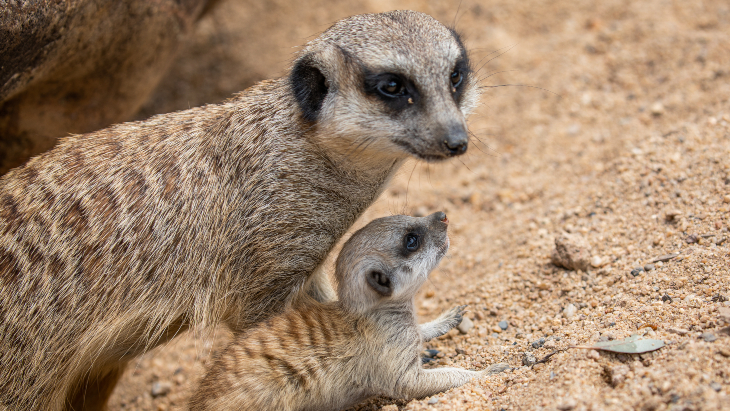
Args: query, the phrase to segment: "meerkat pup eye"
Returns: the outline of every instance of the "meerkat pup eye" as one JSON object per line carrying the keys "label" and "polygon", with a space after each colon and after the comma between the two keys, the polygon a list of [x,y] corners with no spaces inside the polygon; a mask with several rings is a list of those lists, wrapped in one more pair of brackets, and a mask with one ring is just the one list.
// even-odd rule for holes
{"label": "meerkat pup eye", "polygon": [[408,234],[407,234],[404,240],[404,245],[407,250],[411,252],[413,252],[417,251],[420,246],[420,237],[416,234],[410,233]]}

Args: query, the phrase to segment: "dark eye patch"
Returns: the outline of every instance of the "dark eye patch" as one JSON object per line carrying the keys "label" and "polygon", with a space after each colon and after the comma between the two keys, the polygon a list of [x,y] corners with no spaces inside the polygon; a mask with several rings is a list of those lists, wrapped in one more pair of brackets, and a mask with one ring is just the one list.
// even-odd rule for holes
{"label": "dark eye patch", "polygon": [[466,80],[470,74],[470,69],[466,57],[463,57],[457,61],[454,68],[449,77],[449,86],[451,89],[452,94],[454,98],[457,102],[460,102]]}
{"label": "dark eye patch", "polygon": [[386,104],[388,108],[396,112],[400,112],[406,108],[413,105],[418,101],[419,95],[415,86],[412,81],[399,74],[391,73],[381,73],[375,74],[366,72],[364,86],[366,93],[376,97]]}

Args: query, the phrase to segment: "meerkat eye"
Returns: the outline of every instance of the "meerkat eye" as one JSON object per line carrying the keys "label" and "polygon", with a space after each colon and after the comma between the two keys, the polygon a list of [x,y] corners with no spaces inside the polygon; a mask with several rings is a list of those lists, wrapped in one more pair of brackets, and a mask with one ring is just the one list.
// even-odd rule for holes
{"label": "meerkat eye", "polygon": [[454,88],[458,87],[461,83],[463,78],[461,71],[457,69],[451,73],[450,78],[451,83]]}
{"label": "meerkat eye", "polygon": [[404,240],[404,245],[407,250],[412,252],[417,251],[420,245],[420,237],[415,234],[411,233],[407,235],[406,236]]}
{"label": "meerkat eye", "polygon": [[398,97],[402,96],[406,94],[406,89],[402,81],[395,77],[389,77],[381,82],[378,88],[379,92],[389,97]]}

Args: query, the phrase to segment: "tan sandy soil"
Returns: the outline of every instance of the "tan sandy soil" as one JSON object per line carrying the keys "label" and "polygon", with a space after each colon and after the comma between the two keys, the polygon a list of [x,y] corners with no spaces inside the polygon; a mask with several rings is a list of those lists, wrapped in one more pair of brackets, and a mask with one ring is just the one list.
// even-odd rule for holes
{"label": "tan sandy soil", "polygon": [[[434,366],[451,365],[477,369],[502,360],[516,369],[433,397],[409,402],[378,399],[355,408],[363,410],[480,410],[484,409],[533,410],[703,410],[730,409],[730,318],[722,317],[730,308],[730,5],[725,1],[554,1],[462,1],[456,26],[465,35],[484,86],[525,83],[543,88],[515,87],[484,88],[483,105],[470,122],[475,138],[466,157],[441,165],[409,164],[357,226],[373,218],[396,213],[422,214],[443,209],[451,221],[452,249],[418,297],[419,313],[425,320],[454,305],[468,303],[474,327],[464,336],[456,330],[426,345],[444,353]],[[454,21],[458,2],[395,1],[301,2],[284,0],[268,2],[227,1],[202,26],[141,116],[218,101],[258,80],[282,74],[295,48],[336,20],[351,14],[406,8],[428,12],[446,24]],[[132,363],[111,401],[111,410],[181,410],[203,368],[213,345],[186,335]],[[549,261],[555,238],[563,231],[580,235],[588,242],[593,265],[586,272],[560,269]],[[566,348],[635,334],[666,341],[667,346],[651,354],[622,355]],[[634,277],[630,271],[670,252],[680,255]],[[545,363],[528,368],[521,363],[526,352],[539,359],[560,350]],[[153,398],[150,392],[155,382],[170,392]],[[503,320],[509,324],[505,332],[497,326]],[[531,344],[545,337],[542,348]],[[217,345],[226,340],[221,329]]]}

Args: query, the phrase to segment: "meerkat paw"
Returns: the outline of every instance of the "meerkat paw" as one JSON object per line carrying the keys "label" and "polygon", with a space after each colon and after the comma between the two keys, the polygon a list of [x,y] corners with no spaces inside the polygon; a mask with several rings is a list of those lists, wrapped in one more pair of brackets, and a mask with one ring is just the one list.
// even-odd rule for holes
{"label": "meerkat paw", "polygon": [[493,375],[498,374],[502,372],[511,368],[510,364],[504,363],[496,363],[491,365],[485,369],[481,371],[482,375],[485,376]]}
{"label": "meerkat paw", "polygon": [[468,305],[461,305],[452,308],[449,310],[443,313],[438,317],[437,321],[441,322],[445,326],[447,326],[449,330],[459,325],[462,321],[465,314],[465,310]]}
{"label": "meerkat paw", "polygon": [[454,307],[443,313],[436,319],[430,322],[420,325],[421,332],[423,336],[423,342],[428,341],[439,336],[443,335],[453,328],[460,324],[464,316],[467,305],[462,305]]}

